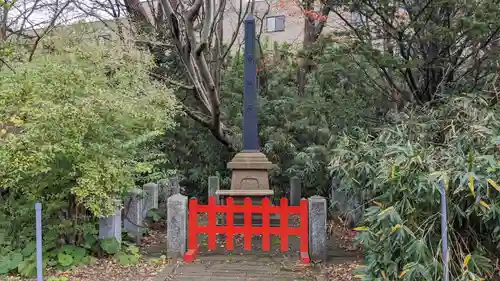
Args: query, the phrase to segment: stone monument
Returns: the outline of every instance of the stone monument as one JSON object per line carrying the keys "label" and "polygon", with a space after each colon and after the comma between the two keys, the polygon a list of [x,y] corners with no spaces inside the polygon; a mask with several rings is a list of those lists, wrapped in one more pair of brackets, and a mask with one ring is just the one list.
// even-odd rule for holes
{"label": "stone monument", "polygon": [[[269,184],[268,171],[274,167],[274,166],[260,150],[259,145],[257,111],[257,72],[256,51],[256,36],[255,34],[256,26],[254,17],[250,14],[244,21],[245,33],[244,68],[244,91],[243,114],[243,150],[235,155],[231,162],[227,163],[227,167],[232,170],[231,185],[231,190],[218,190],[216,193],[224,204],[226,197],[233,197],[236,204],[242,204],[244,198],[248,197],[252,198],[255,205],[260,203],[263,198],[272,196],[275,193],[270,188]],[[234,225],[243,225],[243,214],[235,214],[234,221]],[[261,224],[261,217],[257,214],[252,215],[252,222],[255,226]],[[271,216],[271,224],[275,224],[278,216]]]}

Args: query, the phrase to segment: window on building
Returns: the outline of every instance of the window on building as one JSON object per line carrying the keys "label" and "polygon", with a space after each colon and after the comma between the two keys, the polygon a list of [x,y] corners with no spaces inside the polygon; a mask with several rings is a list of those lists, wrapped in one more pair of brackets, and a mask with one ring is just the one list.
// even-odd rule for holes
{"label": "window on building", "polygon": [[266,17],[265,22],[266,33],[267,32],[277,32],[284,31],[285,29],[285,16],[283,15],[279,15],[281,16],[272,16]]}

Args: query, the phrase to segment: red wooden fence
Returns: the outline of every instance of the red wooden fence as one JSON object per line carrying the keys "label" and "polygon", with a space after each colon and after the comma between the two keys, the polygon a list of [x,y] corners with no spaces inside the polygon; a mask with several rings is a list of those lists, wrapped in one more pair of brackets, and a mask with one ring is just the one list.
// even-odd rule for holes
{"label": "red wooden fence", "polygon": [[[217,205],[215,197],[210,197],[208,205],[199,205],[197,199],[191,199],[189,203],[188,234],[188,239],[187,252],[184,257],[184,262],[191,262],[195,260],[198,248],[197,238],[197,234],[208,234],[208,250],[216,250],[216,234],[226,234],[226,250],[234,250],[234,243],[233,234],[244,234],[244,250],[248,251],[252,251],[252,235],[262,235],[262,251],[270,251],[271,239],[271,234],[280,235],[280,250],[285,253],[288,249],[288,235],[296,235],[300,237],[300,257],[302,263],[309,263],[308,244],[309,237],[308,228],[308,201],[305,199],[301,200],[300,206],[288,206],[288,202],[287,198],[282,198],[280,202],[280,206],[272,206],[268,197],[263,199],[261,205],[252,205],[252,200],[245,197],[243,205],[235,205],[233,198],[229,197],[226,201],[226,205]],[[300,214],[300,227],[289,227],[288,218],[289,214]],[[198,226],[197,221],[198,213],[208,213],[208,224],[205,226]],[[280,214],[280,227],[271,227],[270,222],[270,214],[275,213]],[[234,226],[234,213],[244,213],[244,226]],[[262,227],[252,226],[252,214],[262,214]],[[217,226],[216,221],[216,217],[217,213],[226,213],[226,225],[222,226]]]}

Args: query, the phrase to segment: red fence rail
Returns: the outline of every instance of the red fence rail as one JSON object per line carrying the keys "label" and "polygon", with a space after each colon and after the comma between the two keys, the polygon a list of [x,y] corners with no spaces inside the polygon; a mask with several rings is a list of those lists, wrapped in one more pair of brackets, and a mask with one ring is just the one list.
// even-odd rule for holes
{"label": "red fence rail", "polygon": [[[208,250],[216,250],[216,234],[226,234],[226,250],[234,250],[234,234],[244,234],[244,251],[252,251],[252,235],[262,235],[262,251],[270,251],[271,241],[271,235],[280,235],[280,250],[284,252],[288,251],[288,239],[289,235],[295,235],[300,237],[300,257],[302,263],[310,263],[308,244],[309,240],[308,225],[309,225],[308,216],[308,200],[302,199],[299,206],[289,206],[287,198],[280,199],[280,206],[272,206],[268,197],[263,199],[261,205],[253,205],[251,198],[244,198],[244,205],[234,205],[234,199],[230,197],[226,199],[226,205],[216,205],[216,197],[210,197],[207,205],[199,205],[197,199],[190,199],[189,204],[188,233],[188,240],[187,251],[184,257],[184,262],[191,262],[195,260],[199,246],[197,242],[197,234],[208,234]],[[289,227],[288,218],[289,214],[299,214],[300,218],[300,227]],[[199,227],[197,219],[199,213],[208,213],[208,225]],[[244,213],[244,226],[234,226],[234,213]],[[275,227],[270,225],[270,214],[280,214],[280,227]],[[262,226],[252,226],[252,214],[262,214]],[[217,213],[222,213],[226,214],[226,225],[217,225],[216,220]]]}

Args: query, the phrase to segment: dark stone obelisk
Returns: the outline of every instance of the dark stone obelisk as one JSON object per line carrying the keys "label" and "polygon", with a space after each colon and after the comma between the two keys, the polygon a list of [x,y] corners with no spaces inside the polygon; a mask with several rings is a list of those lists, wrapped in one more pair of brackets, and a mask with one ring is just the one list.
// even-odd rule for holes
{"label": "dark stone obelisk", "polygon": [[243,152],[259,152],[258,124],[257,113],[257,64],[255,56],[256,54],[256,37],[255,32],[256,30],[254,17],[250,15],[244,20],[245,34],[244,65],[244,90],[243,113]]}
{"label": "dark stone obelisk", "polygon": [[[244,20],[245,36],[244,65],[243,133],[243,150],[235,155],[231,162],[228,163],[227,167],[232,170],[231,186],[231,190],[219,190],[216,193],[224,203],[226,197],[233,197],[236,204],[241,204],[244,198],[247,197],[253,198],[254,204],[260,204],[262,198],[271,196],[275,193],[270,189],[269,182],[269,175],[268,171],[275,166],[267,158],[259,149],[258,124],[257,111],[258,113],[257,90],[257,72],[256,49],[256,25],[254,16],[250,15]],[[235,214],[234,221],[235,225],[243,225],[243,218],[242,214]],[[252,217],[253,224],[261,225],[261,216],[255,214]],[[271,224],[277,224],[280,220],[273,216],[271,218]]]}

